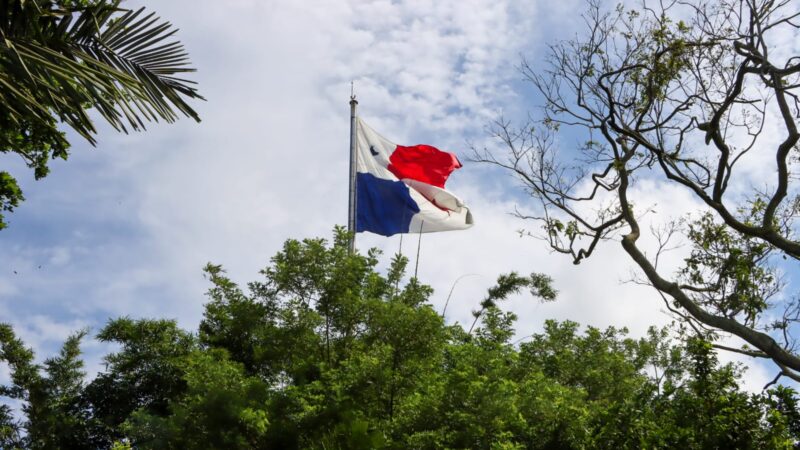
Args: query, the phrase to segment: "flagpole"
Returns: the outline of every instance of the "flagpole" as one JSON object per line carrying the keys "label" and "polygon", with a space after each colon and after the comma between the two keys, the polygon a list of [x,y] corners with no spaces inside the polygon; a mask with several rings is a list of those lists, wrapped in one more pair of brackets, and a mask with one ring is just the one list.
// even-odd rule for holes
{"label": "flagpole", "polygon": [[351,86],[350,107],[351,111],[350,124],[350,153],[349,176],[349,190],[348,213],[348,231],[350,235],[349,249],[350,253],[354,253],[355,249],[356,215],[356,172],[357,168],[356,135],[356,109],[358,102],[353,91],[353,85],[351,81]]}
{"label": "flagpole", "polygon": [[417,278],[418,267],[419,265],[419,260],[421,244],[421,239],[423,231],[424,221],[423,219],[420,224],[418,240],[418,245],[416,257],[414,274],[414,278]]}

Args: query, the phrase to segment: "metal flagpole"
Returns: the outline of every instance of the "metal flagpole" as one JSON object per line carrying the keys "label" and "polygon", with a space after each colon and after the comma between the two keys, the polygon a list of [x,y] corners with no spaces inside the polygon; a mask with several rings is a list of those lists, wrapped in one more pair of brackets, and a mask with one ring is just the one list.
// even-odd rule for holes
{"label": "metal flagpole", "polygon": [[419,260],[421,244],[421,240],[424,223],[423,219],[420,224],[419,234],[418,241],[418,245],[416,257],[414,274],[414,278],[417,278],[418,267],[419,265]]}
{"label": "metal flagpole", "polygon": [[400,233],[400,238],[399,245],[398,254],[402,256],[403,237],[403,233]]}
{"label": "metal flagpole", "polygon": [[356,118],[356,108],[358,104],[353,89],[353,84],[351,81],[351,87],[350,106],[351,110],[350,125],[350,154],[349,177],[349,191],[348,214],[348,230],[350,237],[349,249],[350,253],[354,253],[355,249],[356,213],[356,184],[357,154],[356,147],[357,143],[356,134],[356,129],[357,125]]}

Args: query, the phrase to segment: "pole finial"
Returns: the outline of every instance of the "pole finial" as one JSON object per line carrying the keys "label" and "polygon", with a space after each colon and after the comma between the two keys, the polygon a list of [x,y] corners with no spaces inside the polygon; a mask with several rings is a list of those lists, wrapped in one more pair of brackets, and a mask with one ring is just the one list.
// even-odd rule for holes
{"label": "pole finial", "polygon": [[351,91],[350,100],[351,104],[355,103],[356,104],[359,102],[356,100],[356,96],[354,92],[354,82],[355,81],[351,80]]}

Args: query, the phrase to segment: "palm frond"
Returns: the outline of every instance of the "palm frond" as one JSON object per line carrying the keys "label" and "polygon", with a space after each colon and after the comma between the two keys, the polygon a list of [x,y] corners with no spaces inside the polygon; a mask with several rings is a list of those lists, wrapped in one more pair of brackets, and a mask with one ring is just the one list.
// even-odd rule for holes
{"label": "palm frond", "polygon": [[1,0],[0,5],[0,101],[0,125],[21,120],[47,120],[53,114],[93,144],[96,130],[85,109],[92,107],[117,130],[144,129],[145,122],[163,120],[173,123],[181,114],[199,121],[197,112],[187,103],[187,99],[202,99],[191,80],[180,79],[178,75],[193,71],[183,45],[173,39],[177,30],[153,13],[145,13],[144,8],[135,11],[119,9],[117,1],[79,9],[55,9],[50,2],[39,0]]}

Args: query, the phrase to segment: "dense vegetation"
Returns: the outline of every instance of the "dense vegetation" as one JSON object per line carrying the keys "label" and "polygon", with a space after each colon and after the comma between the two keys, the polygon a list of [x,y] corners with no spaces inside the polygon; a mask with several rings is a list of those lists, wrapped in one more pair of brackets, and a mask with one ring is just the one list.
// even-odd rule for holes
{"label": "dense vegetation", "polygon": [[553,296],[542,277],[503,276],[482,302],[481,320],[471,333],[458,324],[449,326],[427,301],[432,291],[413,278],[404,282],[405,257],[395,256],[385,276],[376,271],[378,253],[348,255],[346,234],[339,230],[331,244],[322,239],[288,242],[246,292],[226,277],[222,267],[210,265],[205,270],[212,284],[203,320],[195,334],[178,328],[173,320],[112,319],[96,337],[117,344],[117,350],[106,356],[106,369],[88,382],[83,372],[79,345],[86,332],[79,332],[65,343],[61,352],[40,365],[7,325],[0,328],[0,356],[11,367],[12,381],[1,393],[23,404],[21,419],[6,404],[0,411],[0,444],[1,448],[292,449],[452,448],[457,449],[588,448],[791,448],[800,436],[800,419],[795,392],[780,386],[755,396],[737,387],[738,369],[719,364],[709,343],[698,340],[675,346],[663,331],[652,329],[646,338],[632,339],[621,329],[580,329],[576,323],[547,321],[543,331],[518,344],[513,342],[515,314],[502,311],[495,303],[524,286],[545,299]]}

